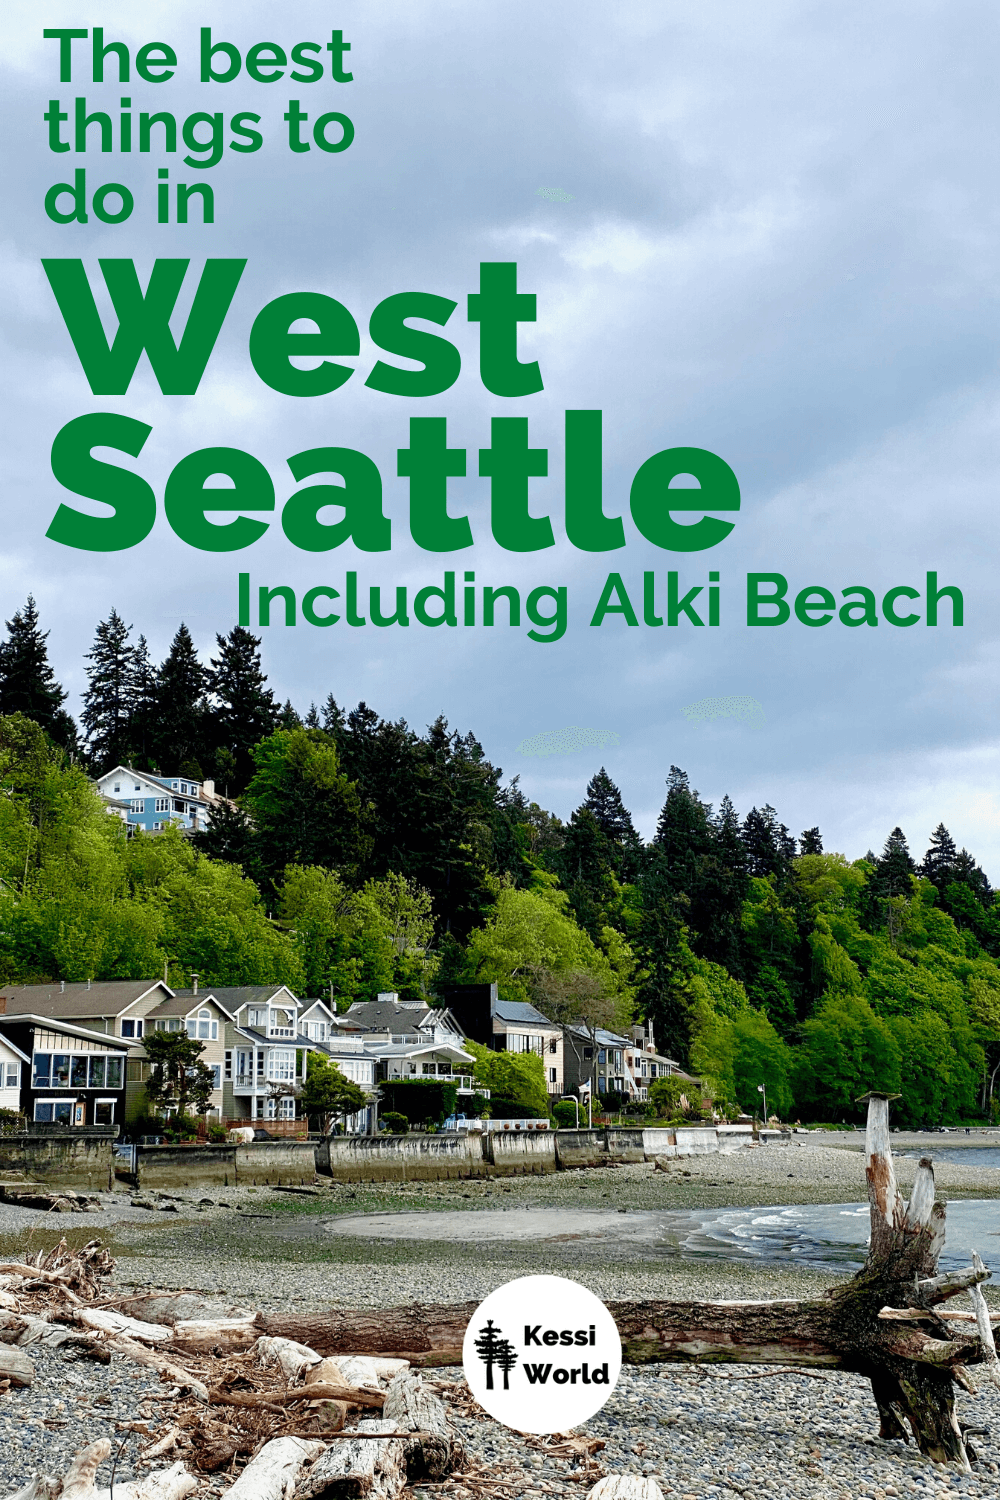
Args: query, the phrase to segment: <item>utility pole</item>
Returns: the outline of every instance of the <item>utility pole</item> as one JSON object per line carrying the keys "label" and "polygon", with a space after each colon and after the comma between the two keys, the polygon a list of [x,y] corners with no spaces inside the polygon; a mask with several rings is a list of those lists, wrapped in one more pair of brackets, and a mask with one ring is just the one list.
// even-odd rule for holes
{"label": "utility pole", "polygon": [[763,1083],[757,1086],[759,1091],[763,1097],[763,1123],[766,1128],[768,1118],[766,1106],[766,1089]]}

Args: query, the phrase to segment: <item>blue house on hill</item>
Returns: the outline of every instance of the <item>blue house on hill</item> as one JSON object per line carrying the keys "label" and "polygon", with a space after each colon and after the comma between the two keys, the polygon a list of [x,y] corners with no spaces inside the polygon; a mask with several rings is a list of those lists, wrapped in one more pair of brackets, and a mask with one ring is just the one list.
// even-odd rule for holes
{"label": "blue house on hill", "polygon": [[125,766],[118,766],[98,778],[96,785],[110,812],[122,818],[130,827],[139,828],[148,833],[159,833],[171,822],[192,833],[208,826],[213,806],[225,799],[216,795],[213,781],[199,782],[181,775],[166,777]]}

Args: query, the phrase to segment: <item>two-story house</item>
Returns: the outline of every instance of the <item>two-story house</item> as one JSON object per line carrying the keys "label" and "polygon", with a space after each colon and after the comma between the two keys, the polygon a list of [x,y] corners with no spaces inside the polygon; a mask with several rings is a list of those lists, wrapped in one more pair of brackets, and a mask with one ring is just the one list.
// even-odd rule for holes
{"label": "two-story house", "polygon": [[200,1061],[212,1070],[214,1083],[206,1113],[226,1119],[233,1114],[232,1090],[231,1081],[226,1078],[227,1033],[235,1025],[234,1019],[211,990],[200,990],[196,976],[192,976],[194,982],[192,988],[178,989],[147,1013],[144,1019],[144,1035],[154,1029],[168,1033],[184,1031],[190,1037],[199,1041],[202,1047]]}
{"label": "two-story house", "polygon": [[674,1075],[689,1076],[683,1073],[677,1062],[658,1053],[655,1047],[652,1021],[648,1020],[642,1025],[629,1028],[624,1060],[629,1090],[639,1101],[647,1101],[649,1085],[657,1079]]}
{"label": "two-story house", "polygon": [[156,834],[171,822],[190,832],[206,829],[217,798],[212,780],[201,783],[183,776],[163,776],[120,765],[98,777],[96,784],[110,811],[115,812],[123,805],[126,809],[125,820],[130,828]]}
{"label": "two-story house", "polygon": [[563,1028],[550,1020],[529,1002],[503,1000],[499,997],[497,984],[451,985],[441,987],[439,993],[463,1036],[497,1051],[532,1052],[542,1060],[548,1094],[557,1098],[566,1091],[564,1056]]}
{"label": "two-story house", "polygon": [[83,1126],[121,1126],[125,1116],[125,1072],[130,1045],[115,1036],[53,1018],[46,1010],[36,1011],[19,1002],[21,992],[0,992],[0,1068],[3,1074],[2,1105],[22,1113],[29,1127],[50,1125]]}
{"label": "two-story house", "polygon": [[[374,1082],[433,1078],[456,1085],[460,1112],[470,1103],[474,1093],[490,1093],[473,1081],[475,1059],[463,1046],[464,1034],[449,1010],[429,1006],[423,1001],[399,1001],[395,993],[384,993],[374,1002],[356,1002],[337,1020],[344,1037],[359,1037],[365,1055],[374,1066]],[[330,1041],[330,1047],[339,1049],[345,1043]],[[336,1061],[343,1067],[340,1052],[335,1050]]]}

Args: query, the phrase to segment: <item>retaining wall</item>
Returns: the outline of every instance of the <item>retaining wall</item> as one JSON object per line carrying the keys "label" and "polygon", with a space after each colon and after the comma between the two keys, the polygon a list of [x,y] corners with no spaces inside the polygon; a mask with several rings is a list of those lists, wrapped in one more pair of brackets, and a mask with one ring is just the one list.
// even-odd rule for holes
{"label": "retaining wall", "polygon": [[47,1186],[110,1191],[115,1185],[112,1146],[118,1130],[73,1129],[34,1131],[0,1135],[0,1176],[16,1175]]}
{"label": "retaining wall", "polygon": [[483,1150],[495,1176],[551,1173],[556,1171],[556,1135],[550,1132],[540,1132],[533,1134],[520,1133],[494,1132],[483,1136]]}
{"label": "retaining wall", "polygon": [[490,1175],[484,1156],[484,1135],[450,1132],[431,1135],[329,1137],[316,1146],[316,1170],[339,1181],[411,1181],[467,1178]]}
{"label": "retaining wall", "polygon": [[556,1160],[560,1170],[595,1167],[606,1163],[606,1151],[605,1130],[596,1129],[560,1130],[554,1134]]}
{"label": "retaining wall", "polygon": [[284,1139],[240,1144],[235,1145],[237,1183],[241,1185],[268,1184],[312,1184],[317,1174],[316,1146],[313,1142]]}
{"label": "retaining wall", "polygon": [[196,1187],[234,1187],[237,1181],[236,1148],[232,1146],[163,1145],[159,1146],[137,1146],[135,1150],[135,1186],[144,1190],[180,1190]]}
{"label": "retaining wall", "polygon": [[605,1132],[607,1159],[612,1162],[625,1164],[630,1163],[641,1163],[645,1160],[644,1133],[640,1128],[608,1127]]}

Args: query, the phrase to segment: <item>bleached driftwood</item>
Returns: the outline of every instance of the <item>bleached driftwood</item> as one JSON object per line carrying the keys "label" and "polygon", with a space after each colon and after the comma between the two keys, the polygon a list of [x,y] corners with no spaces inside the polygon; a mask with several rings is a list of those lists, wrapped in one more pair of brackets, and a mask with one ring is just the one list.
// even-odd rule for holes
{"label": "bleached driftwood", "polygon": [[249,1348],[256,1343],[260,1336],[260,1328],[256,1325],[253,1314],[244,1317],[221,1319],[187,1319],[176,1322],[170,1331],[173,1341],[184,1348],[196,1352],[233,1352]]}
{"label": "bleached driftwood", "polygon": [[[322,1357],[309,1347],[289,1339],[264,1336],[256,1338],[255,1347],[256,1364],[265,1369],[277,1365],[289,1383],[297,1382],[312,1368],[322,1363]],[[340,1384],[348,1384],[341,1377],[338,1369],[336,1377]]]}
{"label": "bleached driftwood", "polygon": [[24,1388],[32,1385],[35,1373],[33,1361],[17,1347],[0,1344],[0,1380],[8,1380],[13,1386]]}
{"label": "bleached driftwood", "polygon": [[[196,1491],[199,1483],[198,1479],[188,1471],[183,1463],[179,1462],[167,1469],[154,1472],[140,1479],[126,1482],[116,1482],[113,1489],[101,1489],[81,1495],[80,1500],[180,1500]],[[58,1500],[66,1500],[62,1494]]]}
{"label": "bleached driftwood", "polygon": [[[110,1488],[96,1488],[97,1469],[110,1457],[112,1446],[110,1439],[102,1438],[89,1445],[76,1455],[62,1480],[47,1476],[37,1476],[6,1500],[113,1500]],[[181,1500],[197,1488],[198,1482],[180,1462],[168,1469],[157,1471],[139,1480],[115,1483],[113,1495],[114,1500]]]}
{"label": "bleached driftwood", "polygon": [[104,1347],[124,1355],[135,1362],[156,1370],[183,1389],[187,1389],[199,1399],[208,1401],[208,1388],[200,1379],[178,1365],[166,1355],[121,1335],[106,1335],[103,1341]]}
{"label": "bleached driftwood", "polygon": [[409,1481],[442,1478],[452,1470],[457,1452],[450,1423],[443,1403],[424,1383],[419,1374],[408,1369],[399,1372],[390,1382],[382,1412],[383,1420],[395,1423],[397,1429],[414,1433],[414,1438],[406,1445],[406,1468]]}
{"label": "bleached driftwood", "polygon": [[341,1401],[351,1405],[381,1408],[386,1398],[383,1391],[320,1383],[292,1388],[248,1392],[212,1390],[207,1394],[211,1404],[248,1408],[291,1405],[303,1401]]}
{"label": "bleached driftwood", "polygon": [[284,1437],[269,1441],[246,1467],[233,1485],[223,1492],[222,1500],[287,1500],[296,1490],[296,1482],[303,1466],[323,1452],[323,1444],[293,1437]]}
{"label": "bleached driftwood", "polygon": [[75,1312],[75,1320],[79,1323],[102,1332],[129,1337],[154,1346],[170,1342],[174,1331],[165,1325],[144,1322],[107,1309],[96,1309],[81,1307]]}
{"label": "bleached driftwood", "polygon": [[383,1435],[397,1432],[396,1424],[382,1419],[369,1419],[358,1423],[357,1436],[331,1444],[300,1483],[296,1493],[296,1500],[312,1500],[317,1497],[329,1500],[395,1500],[407,1486],[407,1439]]}
{"label": "bleached driftwood", "polygon": [[587,1496],[587,1500],[663,1500],[662,1489],[651,1479],[633,1475],[607,1476],[599,1481]]}

